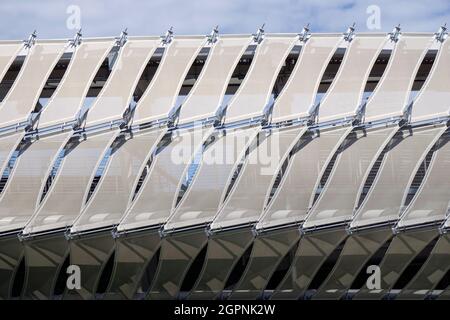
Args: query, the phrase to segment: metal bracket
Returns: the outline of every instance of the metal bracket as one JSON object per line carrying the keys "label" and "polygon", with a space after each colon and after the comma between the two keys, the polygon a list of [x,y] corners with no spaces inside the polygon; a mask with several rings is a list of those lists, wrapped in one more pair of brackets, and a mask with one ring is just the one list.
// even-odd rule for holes
{"label": "metal bracket", "polygon": [[127,41],[128,39],[128,32],[126,27],[121,33],[120,36],[115,38],[116,40],[115,44],[119,47],[123,47]]}
{"label": "metal bracket", "polygon": [[172,26],[166,31],[165,35],[160,37],[162,45],[166,45],[170,44],[173,38],[173,28]]}
{"label": "metal bracket", "polygon": [[207,43],[210,44],[214,44],[218,39],[219,31],[219,27],[217,24],[213,29],[210,34],[206,36],[207,38]]}
{"label": "metal bracket", "polygon": [[392,32],[388,33],[390,40],[396,43],[398,40],[401,33],[401,28],[399,23],[393,30]]}
{"label": "metal bracket", "polygon": [[135,100],[133,99],[130,103],[129,105],[124,112],[122,116],[123,120],[123,125],[122,123],[121,128],[128,127],[131,125],[134,114],[137,104]]}
{"label": "metal bracket", "polygon": [[351,25],[353,26],[349,26],[346,32],[343,33],[343,39],[348,42],[350,42],[354,39],[355,35],[355,28],[356,24],[355,22]]}
{"label": "metal bracket", "polygon": [[309,126],[314,125],[317,121],[317,120],[319,113],[320,102],[317,103],[317,104],[310,109],[310,115],[308,120],[307,121],[307,125]]}
{"label": "metal bracket", "polygon": [[69,39],[69,46],[72,47],[76,47],[80,45],[82,41],[82,32],[81,34],[82,29],[80,28],[77,32],[73,38],[74,39]]}
{"label": "metal bracket", "polygon": [[169,113],[167,122],[167,126],[170,128],[173,128],[177,126],[182,105],[172,109]]}
{"label": "metal bracket", "polygon": [[263,114],[262,124],[263,126],[268,125],[271,123],[272,112],[275,102],[275,98],[274,100],[270,102],[266,105],[264,109]]}
{"label": "metal bracket", "polygon": [[445,24],[441,26],[439,30],[434,34],[435,38],[437,41],[442,43],[443,42],[447,39],[448,35],[446,24],[445,22]]}
{"label": "metal bracket", "polygon": [[410,123],[412,110],[414,102],[415,101],[411,101],[410,103],[405,109],[402,116],[400,121],[399,124],[401,126],[405,124]]}
{"label": "metal bracket", "polygon": [[259,28],[258,29],[256,33],[252,35],[253,37],[253,41],[257,43],[258,45],[263,40],[265,33],[264,29],[265,25],[265,23]]}
{"label": "metal bracket", "polygon": [[353,126],[361,124],[363,122],[365,114],[367,103],[367,99],[366,101],[359,105],[357,109],[356,114],[352,123]]}
{"label": "metal bracket", "polygon": [[302,32],[298,34],[300,43],[301,42],[306,43],[311,36],[309,25],[311,25],[308,23],[305,27],[304,25]]}
{"label": "metal bracket", "polygon": [[35,43],[37,36],[37,32],[35,29],[32,34],[31,33],[27,40],[23,40],[24,46],[25,48],[30,49]]}
{"label": "metal bracket", "polygon": [[228,107],[228,103],[227,105],[219,107],[215,115],[216,120],[214,123],[214,127],[222,127],[224,124],[226,111]]}
{"label": "metal bracket", "polygon": [[83,124],[86,120],[88,112],[88,108],[87,110],[80,110],[77,115],[76,118],[76,120],[72,127],[73,130],[77,130],[82,127]]}

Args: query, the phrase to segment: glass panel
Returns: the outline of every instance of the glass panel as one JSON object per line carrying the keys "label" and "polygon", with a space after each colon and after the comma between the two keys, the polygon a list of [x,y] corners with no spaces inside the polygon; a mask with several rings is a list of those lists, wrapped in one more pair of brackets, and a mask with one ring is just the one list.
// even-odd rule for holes
{"label": "glass panel", "polygon": [[347,237],[347,233],[342,229],[323,232],[319,232],[308,234],[302,237],[293,262],[291,267],[287,274],[272,296],[272,299],[297,299],[304,294],[317,272],[328,257],[343,240]]}
{"label": "glass panel", "polygon": [[249,223],[257,222],[264,208],[271,184],[288,152],[296,141],[307,129],[302,127],[302,128],[291,130],[275,130],[266,138],[262,137],[267,133],[261,132],[259,136],[260,141],[259,145],[252,150],[246,159],[244,164],[230,194],[211,225],[211,229],[216,229]]}
{"label": "glass panel", "polygon": [[296,243],[300,236],[298,229],[288,229],[287,231],[275,232],[256,237],[253,243],[253,247],[250,259],[246,268],[246,270],[239,283],[233,291],[229,299],[256,299],[261,298],[262,293],[270,279],[271,276],[287,253]]}
{"label": "glass panel", "polygon": [[161,253],[158,270],[155,276],[154,283],[147,298],[152,300],[165,299],[173,299],[177,297],[183,280],[185,275],[194,259],[207,242],[207,236],[203,230],[191,233],[177,234],[173,236],[162,239]]}
{"label": "glass panel", "polygon": [[237,230],[215,234],[209,237],[208,241],[207,256],[201,274],[197,283],[191,292],[188,299],[214,299],[221,293],[234,267],[250,244],[253,240],[253,236],[249,229],[241,229]]}
{"label": "glass panel", "polygon": [[124,46],[120,51],[118,58],[114,65],[113,70],[104,87],[89,110],[87,118],[86,126],[90,126],[98,123],[112,121],[120,118],[128,106],[131,101],[133,92],[138,81],[150,58],[160,43],[160,38],[145,40],[128,40]]}
{"label": "glass panel", "polygon": [[39,127],[43,127],[74,120],[77,113],[81,108],[86,95],[95,76],[99,68],[109,52],[112,48],[113,42],[107,41],[103,42],[83,41],[81,45],[77,47],[62,81],[40,116],[39,121]]}
{"label": "glass panel", "polygon": [[127,140],[122,141],[123,145],[120,145],[116,151],[114,149],[108,164],[94,193],[81,214],[72,227],[70,232],[77,232],[85,230],[99,228],[113,225],[118,223],[125,212],[131,200],[136,182],[143,168],[145,160],[149,158],[157,143],[163,137],[163,130],[158,130],[144,134],[134,135]]}
{"label": "glass panel", "polygon": [[444,143],[435,153],[434,157],[422,184],[415,197],[399,222],[398,227],[404,227],[419,224],[444,220],[448,212],[450,197],[450,180],[447,175],[450,171],[450,144],[448,139],[449,133],[443,134],[447,137]]}
{"label": "glass panel", "polygon": [[50,165],[71,134],[70,132],[47,137],[42,137],[34,142],[20,155],[4,189],[0,198],[0,232],[13,230],[23,228],[34,212],[37,206],[41,189],[45,181]]}
{"label": "glass panel", "polygon": [[395,299],[418,299],[423,300],[428,293],[435,287],[448,271],[450,267],[450,240],[448,236],[442,235],[439,239],[431,254],[416,276],[412,280],[400,293]]}
{"label": "glass panel", "polygon": [[352,228],[367,225],[392,221],[399,218],[404,196],[411,178],[415,175],[415,170],[425,156],[436,140],[442,133],[442,127],[433,128],[421,128],[401,131],[402,136],[400,142],[390,150],[386,154],[375,181],[361,206],[356,213],[354,218],[350,225]]}
{"label": "glass panel", "polygon": [[298,38],[294,37],[279,37],[267,35],[257,48],[254,60],[244,80],[228,105],[225,118],[227,123],[262,115],[263,110],[269,100],[274,83],[283,64],[292,47]]}
{"label": "glass panel", "polygon": [[340,256],[333,270],[315,295],[313,299],[340,299],[350,288],[353,282],[363,268],[370,259],[387,240],[392,237],[392,231],[388,229],[380,229],[352,235],[347,239]]}
{"label": "glass panel", "polygon": [[84,140],[64,157],[60,166],[59,171],[52,184],[44,200],[35,214],[23,231],[24,234],[49,230],[71,226],[83,207],[86,194],[97,164],[106,150],[112,142],[118,131],[110,131],[106,133],[87,137],[85,141]]}
{"label": "glass panel", "polygon": [[346,51],[344,58],[337,75],[327,93],[321,102],[319,109],[319,122],[330,121],[346,117],[352,117],[361,103],[363,93],[367,79],[374,63],[385,43],[387,39],[385,35],[375,35],[356,36],[351,42]]}
{"label": "glass panel", "polygon": [[302,228],[313,228],[317,226],[335,223],[343,222],[352,218],[355,205],[361,185],[369,170],[371,165],[383,148],[389,141],[392,136],[399,128],[396,127],[387,129],[375,130],[357,130],[349,134],[346,139],[336,162],[324,188],[319,198],[309,214]]}
{"label": "glass panel", "polygon": [[136,107],[133,123],[137,124],[147,122],[166,117],[174,105],[185,77],[198,53],[201,49],[205,41],[204,37],[196,38],[174,38],[170,44],[165,50],[164,54],[157,71],[150,84]]}
{"label": "glass panel", "polygon": [[316,135],[312,132],[304,135],[301,139],[302,146],[300,150],[295,153],[290,160],[288,166],[275,194],[265,212],[255,228],[262,229],[284,224],[302,221],[306,217],[312,195],[314,193],[316,184],[324,167],[332,156],[335,149],[339,146],[340,142],[348,134],[349,129],[323,131]]}
{"label": "glass panel", "polygon": [[27,273],[23,297],[26,299],[34,299],[43,300],[52,298],[55,284],[60,272],[66,273],[66,270],[60,270],[65,260],[69,245],[62,233],[54,236],[46,236],[24,241]]}
{"label": "glass panel", "polygon": [[427,36],[415,37],[414,36],[401,36],[395,46],[393,56],[390,58],[389,65],[381,81],[366,106],[366,110],[365,121],[370,121],[403,115],[402,113],[408,101],[413,82],[419,67],[429,47],[432,43],[432,36]]}
{"label": "glass panel", "polygon": [[241,129],[224,131],[217,136],[214,143],[207,148],[203,153],[202,157],[199,161],[198,170],[183,198],[164,228],[167,230],[208,223],[212,221],[218,210],[224,191],[235,166],[245,150],[257,134],[258,128],[250,128],[248,129]]}
{"label": "glass panel", "polygon": [[418,253],[422,251],[429,242],[438,235],[438,230],[424,230],[426,231],[421,231],[402,234],[397,235],[392,241],[380,265],[381,279],[381,289],[370,290],[365,286],[355,295],[353,299],[381,299],[392,287],[412,260],[415,258]]}
{"label": "glass panel", "polygon": [[272,121],[277,122],[307,116],[309,109],[313,106],[321,79],[326,68],[338,45],[342,41],[342,36],[328,36],[312,35],[311,37],[301,49],[300,55],[293,72],[284,89],[277,99],[274,106],[272,116]]}
{"label": "glass panel", "polygon": [[168,145],[162,148],[153,159],[148,173],[136,197],[118,227],[119,231],[127,230],[140,227],[157,225],[165,223],[169,217],[177,198],[177,192],[186,167],[191,160],[194,154],[200,147],[205,137],[209,135],[210,130],[194,129],[193,130],[173,131]]}
{"label": "glass panel", "polygon": [[233,71],[246,48],[250,44],[251,38],[247,36],[241,37],[222,37],[214,44],[210,53],[204,69],[191,92],[184,102],[180,112],[179,119],[179,123],[185,123],[214,116],[222,100],[230,78],[231,78]]}
{"label": "glass panel", "polygon": [[13,86],[3,101],[0,105],[0,126],[6,126],[16,124],[25,121],[33,110],[36,104],[48,77],[64,51],[66,46],[67,42],[58,42],[37,42],[29,51],[23,66]]}
{"label": "glass panel", "polygon": [[450,99],[450,92],[448,88],[450,88],[450,42],[446,41],[440,47],[437,59],[434,63],[427,81],[415,101],[412,110],[411,121],[420,121],[429,119],[440,116],[449,116],[449,109],[448,102]]}
{"label": "glass panel", "polygon": [[23,47],[23,43],[17,42],[19,43],[11,42],[0,42],[0,81],[1,81],[18,54]]}

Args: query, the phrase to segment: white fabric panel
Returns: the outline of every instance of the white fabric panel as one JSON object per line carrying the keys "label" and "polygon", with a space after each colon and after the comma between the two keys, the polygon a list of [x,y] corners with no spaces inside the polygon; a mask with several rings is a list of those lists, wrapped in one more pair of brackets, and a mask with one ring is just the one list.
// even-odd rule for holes
{"label": "white fabric panel", "polygon": [[131,101],[137,83],[149,60],[161,41],[158,37],[153,39],[144,40],[132,39],[128,40],[124,46],[120,51],[111,73],[105,85],[88,112],[86,126],[91,126],[100,123],[120,119],[126,109]]}
{"label": "white fabric panel", "polygon": [[445,219],[450,202],[450,180],[447,174],[450,170],[450,143],[448,142],[436,151],[425,178],[416,194],[398,224],[399,228],[418,224],[440,221]]}
{"label": "white fabric panel", "polygon": [[173,38],[169,46],[165,49],[164,54],[157,71],[147,89],[136,106],[133,123],[138,124],[166,117],[174,105],[183,82],[192,64],[205,42],[205,38],[201,37],[181,38]]}
{"label": "white fabric panel", "polygon": [[306,42],[301,49],[300,55],[295,67],[284,89],[278,97],[274,105],[272,116],[272,122],[277,122],[307,116],[309,109],[313,106],[321,79],[326,68],[338,45],[342,41],[342,36],[328,36],[312,35],[310,39]]}
{"label": "white fabric panel", "polygon": [[382,79],[366,106],[365,121],[372,121],[402,115],[403,111],[406,106],[415,77],[419,67],[429,47],[432,43],[432,36],[405,36],[400,37],[399,41],[395,45],[394,51],[389,61],[389,66],[385,71]]}
{"label": "white fabric panel", "polygon": [[[272,134],[259,143],[258,147],[252,150],[248,156],[234,185],[232,190],[211,225],[211,229],[216,229],[249,223],[256,222],[262,214],[267,197],[272,185],[281,165],[295,142],[307,130],[306,126],[298,129],[274,131]],[[264,133],[260,132],[259,140]]]}
{"label": "white fabric panel", "polygon": [[171,143],[157,154],[152,161],[151,167],[136,197],[118,227],[118,231],[128,230],[130,229],[161,224],[167,220],[171,212],[177,198],[179,185],[186,167],[190,162],[194,154],[201,146],[205,137],[211,132],[210,129],[195,129],[186,131],[173,131]]}
{"label": "white fabric panel", "polygon": [[5,98],[0,105],[0,126],[4,126],[13,125],[27,120],[28,116],[33,110],[38,100],[46,81],[65,49],[67,42],[54,41],[52,42],[37,42],[29,51],[19,74],[13,86]]}
{"label": "white fabric panel", "polygon": [[39,200],[39,196],[52,162],[57,155],[59,151],[64,145],[71,133],[69,132],[42,138],[32,143],[17,160],[16,164],[0,197],[0,232],[8,231],[23,228],[34,212]]}
{"label": "white fabric panel", "polygon": [[414,102],[412,110],[411,119],[412,122],[425,120],[441,116],[448,116],[450,111],[448,101],[450,101],[450,41],[445,41],[441,46],[435,61],[426,82]]}
{"label": "white fabric panel", "polygon": [[419,166],[437,138],[442,134],[442,128],[435,128],[406,130],[402,131],[403,137],[399,144],[387,152],[374,182],[363,203],[356,213],[354,218],[350,225],[353,228],[367,225],[387,222],[399,219],[400,210],[404,200],[405,193]]}
{"label": "white fabric panel", "polygon": [[245,36],[240,37],[226,37],[220,38],[213,46],[200,76],[197,80],[195,85],[183,104],[179,116],[179,123],[185,123],[214,116],[222,100],[233,72],[242,55],[250,43],[251,37]]}
{"label": "white fabric panel", "polygon": [[9,135],[1,136],[0,137],[0,177],[4,171],[11,156],[15,150],[17,146],[22,139],[24,135],[23,133],[17,133]]}
{"label": "white fabric panel", "polygon": [[60,84],[53,95],[51,99],[43,110],[39,120],[39,127],[44,127],[73,120],[75,120],[76,114],[81,108],[86,95],[95,76],[99,68],[114,44],[112,41],[88,41],[84,40],[81,45],[76,48],[74,54],[63,78]]}
{"label": "white fabric panel", "polygon": [[11,65],[15,59],[20,50],[23,48],[23,43],[19,42],[11,42],[1,43],[0,41],[0,81],[1,81]]}
{"label": "white fabric panel", "polygon": [[65,156],[61,162],[58,172],[46,196],[34,215],[23,231],[24,234],[38,232],[71,226],[84,206],[85,198],[87,192],[94,173],[106,150],[111,144],[118,133],[118,130],[113,130],[105,133],[89,136]]}
{"label": "white fabric panel", "polygon": [[[335,223],[343,222],[352,218],[361,185],[365,182],[365,178],[372,165],[385,145],[389,142],[391,137],[398,129],[398,127],[392,127],[387,129],[363,131],[362,129],[352,133],[348,136],[353,143],[339,154],[335,164],[322,193],[309,214],[302,228],[311,228],[318,226]],[[351,143],[351,141],[347,140],[343,143]]]}
{"label": "white fabric panel", "polygon": [[263,41],[258,46],[254,58],[246,76],[236,93],[228,104],[225,119],[227,123],[262,115],[264,108],[269,101],[273,87],[279,72],[285,61],[287,56],[294,45],[298,41],[298,37],[274,36],[266,35]]}
{"label": "white fabric panel", "polygon": [[164,227],[165,230],[203,224],[211,222],[218,210],[221,203],[225,187],[235,167],[236,163],[243,155],[248,146],[257,134],[258,128],[249,128],[247,129],[241,129],[229,130],[220,136],[216,137],[216,141],[205,150],[200,161],[198,170],[183,198],[177,207],[170,219]]}
{"label": "white fabric panel", "polygon": [[277,190],[256,227],[258,229],[270,228],[270,227],[302,221],[306,216],[317,183],[320,178],[320,174],[338,146],[348,133],[348,129],[340,129],[321,132],[317,137],[311,134],[306,137],[306,133],[302,138],[307,144],[294,154],[290,160],[287,169],[279,185]]}
{"label": "white fabric panel", "polygon": [[319,122],[325,122],[348,117],[353,117],[358,107],[361,103],[362,97],[367,80],[373,65],[387,39],[385,35],[357,35],[351,42],[346,51],[345,55],[338,72],[330,88],[320,104],[319,111]]}
{"label": "white fabric panel", "polygon": [[149,133],[137,135],[125,142],[112,154],[107,166],[98,184],[94,193],[79,217],[71,228],[71,232],[76,232],[110,226],[118,223],[124,214],[133,194],[137,180],[145,164],[145,160],[150,156],[156,145],[163,135],[160,129]]}

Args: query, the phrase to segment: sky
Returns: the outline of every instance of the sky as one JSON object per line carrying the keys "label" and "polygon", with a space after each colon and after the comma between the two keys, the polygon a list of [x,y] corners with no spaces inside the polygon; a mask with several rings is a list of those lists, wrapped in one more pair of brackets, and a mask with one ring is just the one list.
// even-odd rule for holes
{"label": "sky", "polygon": [[368,0],[330,0],[326,1],[310,0],[267,0],[263,1],[249,0],[244,1],[232,0],[138,0],[130,1],[108,0],[70,1],[62,0],[0,0],[0,40],[17,39],[24,39],[36,29],[39,38],[72,38],[78,27],[82,27],[84,37],[117,36],[126,26],[130,35],[162,35],[172,25],[176,34],[208,34],[215,25],[219,25],[220,33],[254,33],[261,24],[265,23],[265,32],[270,33],[299,33],[305,24],[310,23],[311,32],[344,32],[350,24],[356,23],[356,30],[362,32],[388,32],[401,23],[402,31],[419,32],[436,32],[443,23],[450,22],[450,1],[446,0],[382,0],[378,1]]}

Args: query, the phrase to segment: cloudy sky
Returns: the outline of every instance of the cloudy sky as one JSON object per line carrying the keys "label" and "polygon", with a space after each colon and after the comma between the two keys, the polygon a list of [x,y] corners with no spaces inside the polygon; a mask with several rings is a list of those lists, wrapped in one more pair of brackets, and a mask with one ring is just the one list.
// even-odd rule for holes
{"label": "cloudy sky", "polygon": [[176,34],[207,34],[215,24],[219,24],[221,33],[253,33],[260,24],[266,23],[266,32],[299,32],[308,21],[313,32],[343,32],[347,26],[355,22],[358,31],[390,31],[394,25],[401,24],[403,31],[436,31],[441,24],[450,21],[450,1],[446,0],[382,0],[378,1],[352,0],[266,0],[262,1],[250,0],[140,0],[129,1],[107,0],[53,1],[47,0],[0,0],[0,39],[23,39],[36,28],[39,38],[65,38],[73,36],[75,27],[81,24],[85,37],[118,35],[124,27],[128,27],[130,35],[161,35],[172,25]]}

